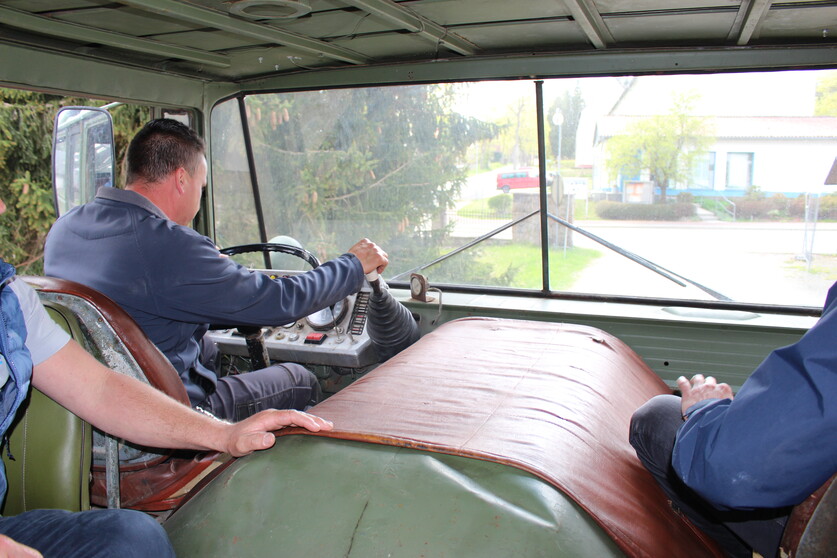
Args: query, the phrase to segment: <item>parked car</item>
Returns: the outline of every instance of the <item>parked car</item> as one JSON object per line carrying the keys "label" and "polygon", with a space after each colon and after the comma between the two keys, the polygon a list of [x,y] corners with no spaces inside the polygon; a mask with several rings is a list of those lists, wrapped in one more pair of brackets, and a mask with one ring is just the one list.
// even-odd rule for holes
{"label": "parked car", "polygon": [[507,193],[512,189],[529,188],[538,188],[540,181],[538,169],[532,168],[523,168],[512,171],[497,173],[497,189]]}

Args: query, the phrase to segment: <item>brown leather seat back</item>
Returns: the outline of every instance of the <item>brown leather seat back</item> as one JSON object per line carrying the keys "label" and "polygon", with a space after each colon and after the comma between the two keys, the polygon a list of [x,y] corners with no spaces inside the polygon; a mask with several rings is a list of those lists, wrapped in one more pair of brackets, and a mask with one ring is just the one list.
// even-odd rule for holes
{"label": "brown leather seat back", "polygon": [[837,486],[834,482],[837,474],[835,474],[806,500],[794,507],[787,524],[781,545],[782,555],[797,558],[816,558],[833,554],[837,548]]}
{"label": "brown leather seat back", "polygon": [[[77,335],[75,340],[100,361],[112,369],[147,383],[185,405],[190,405],[184,385],[172,365],[130,316],[112,300],[95,290],[71,281],[48,277],[24,277],[25,281],[35,287],[45,305],[68,320],[77,322],[82,335]],[[215,454],[205,455],[184,454],[173,457],[172,451],[136,446],[120,440],[119,447],[119,502],[121,507],[156,510],[172,509],[183,498],[183,486],[190,485],[199,474],[211,466]],[[114,505],[115,498],[108,499],[105,460],[107,437],[98,431],[94,436],[93,467],[90,501],[99,506]]]}
{"label": "brown leather seat back", "polygon": [[[88,325],[89,336],[85,339],[88,350],[95,350],[96,332],[105,323],[112,329],[115,337],[135,362],[144,380],[154,387],[184,404],[190,404],[185,388],[170,362],[148,338],[132,318],[120,307],[108,297],[84,285],[71,281],[49,277],[33,277],[24,277],[26,282],[34,286],[40,292],[42,300],[52,300],[70,309]],[[98,356],[109,366],[119,365],[115,355],[108,354],[102,347]],[[130,375],[137,375],[128,370],[117,370]],[[102,342],[108,340],[102,337]],[[84,346],[84,342],[77,340]]]}

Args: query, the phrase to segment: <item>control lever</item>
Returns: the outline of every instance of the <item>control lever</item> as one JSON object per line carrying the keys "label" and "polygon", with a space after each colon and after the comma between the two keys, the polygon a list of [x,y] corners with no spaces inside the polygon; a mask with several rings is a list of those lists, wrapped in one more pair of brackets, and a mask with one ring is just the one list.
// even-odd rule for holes
{"label": "control lever", "polygon": [[270,361],[261,327],[255,326],[238,326],[238,331],[244,336],[250,359],[254,370],[266,368],[270,365]]}
{"label": "control lever", "polygon": [[377,270],[373,270],[365,275],[367,281],[370,285],[373,291],[376,295],[380,295],[382,286],[380,276]]}
{"label": "control lever", "polygon": [[418,325],[407,308],[395,299],[391,294],[375,269],[365,276],[373,291],[370,297],[367,331],[379,357],[380,362],[384,362],[419,339],[420,333]]}

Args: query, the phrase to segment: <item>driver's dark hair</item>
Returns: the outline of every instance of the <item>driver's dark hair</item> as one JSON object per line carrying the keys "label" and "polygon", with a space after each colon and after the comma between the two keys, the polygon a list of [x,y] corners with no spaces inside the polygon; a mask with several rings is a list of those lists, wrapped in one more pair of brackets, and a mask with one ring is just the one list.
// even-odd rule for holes
{"label": "driver's dark hair", "polygon": [[130,184],[136,181],[158,182],[181,166],[191,174],[195,172],[200,156],[205,155],[205,144],[201,137],[187,126],[175,120],[163,118],[150,121],[135,135],[128,148],[127,157],[127,170],[126,183]]}

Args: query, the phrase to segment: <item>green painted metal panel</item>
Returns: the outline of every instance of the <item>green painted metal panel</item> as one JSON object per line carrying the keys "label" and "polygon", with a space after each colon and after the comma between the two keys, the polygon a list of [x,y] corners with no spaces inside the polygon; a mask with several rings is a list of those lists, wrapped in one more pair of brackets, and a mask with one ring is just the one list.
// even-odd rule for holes
{"label": "green painted metal panel", "polygon": [[15,87],[45,90],[92,97],[155,104],[162,106],[203,108],[203,93],[204,82],[200,80],[123,66],[112,63],[87,60],[70,55],[57,55],[52,53],[0,43],[0,60],[4,61],[0,75],[0,83]]}
{"label": "green painted metal panel", "polygon": [[275,448],[238,460],[164,523],[179,558],[200,557],[311,556],[321,558],[353,556],[362,557],[529,557],[623,556],[621,552],[594,521],[564,494],[526,472],[495,463],[401,448],[307,436],[291,436],[278,439]]}

